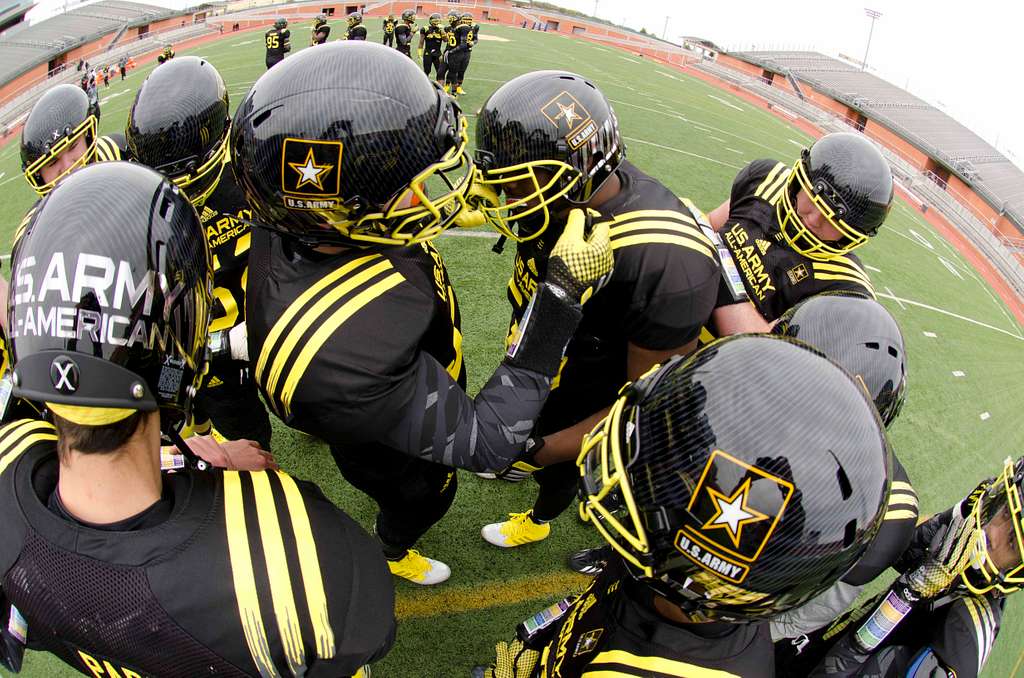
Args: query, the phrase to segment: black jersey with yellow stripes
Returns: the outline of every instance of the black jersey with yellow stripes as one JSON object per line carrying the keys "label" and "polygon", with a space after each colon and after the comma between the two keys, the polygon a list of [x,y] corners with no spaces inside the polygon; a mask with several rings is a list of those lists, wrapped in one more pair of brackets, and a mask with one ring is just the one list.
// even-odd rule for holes
{"label": "black jersey with yellow stripes", "polygon": [[869,277],[858,258],[851,253],[825,262],[812,260],[789,247],[781,234],[775,207],[786,188],[791,168],[776,160],[757,160],[746,166],[735,178],[731,191],[728,220],[720,230],[723,241],[732,253],[751,301],[766,320],[774,320],[803,299],[825,292],[841,291],[874,298],[874,291]]}
{"label": "black jersey with yellow stripes", "polygon": [[124,160],[130,160],[126,138],[123,133],[115,133],[110,134],[97,137],[96,146],[96,162]]}
{"label": "black jersey with yellow stripes", "polygon": [[[289,425],[332,442],[350,444],[381,439],[381,416],[395,417],[396,400],[413,396],[402,389],[421,352],[432,356],[462,388],[465,384],[460,316],[456,297],[440,254],[430,244],[369,250],[350,249],[337,254],[325,255],[293,246],[291,242],[258,229],[254,233],[246,295],[260,303],[250,305],[247,322],[250,359],[256,381],[272,409]],[[376,411],[377,406],[389,408],[386,413]]]}
{"label": "black jersey with yellow stripes", "polygon": [[211,252],[214,272],[214,302],[209,332],[214,332],[229,329],[245,321],[245,285],[251,236],[250,226],[246,222],[252,219],[252,213],[241,190],[238,186],[230,167],[225,167],[218,184],[203,206],[198,210]]}
{"label": "black jersey with yellow stripes", "polygon": [[704,624],[676,624],[659,615],[654,608],[652,590],[635,580],[627,572],[617,556],[597,576],[587,590],[578,596],[559,621],[552,639],[543,650],[540,662],[535,674],[537,678],[577,678],[581,676],[637,676],[650,677],[721,678],[771,675],[772,649],[767,624],[728,624],[719,622]]}
{"label": "black jersey with yellow stripes", "polygon": [[[682,346],[696,338],[714,307],[720,274],[717,256],[709,239],[702,233],[689,209],[667,188],[626,161],[616,171],[621,184],[620,193],[599,208],[595,221],[609,221],[615,265],[611,282],[583,306],[583,318],[565,354],[563,365],[543,412],[538,433],[545,434],[572,425],[611,403],[627,377],[627,349],[629,342],[648,350],[665,350]],[[535,290],[545,274],[547,254],[557,235],[546,235],[518,246],[507,294],[512,307],[509,337],[513,336]]]}
{"label": "black jersey with yellow stripes", "polygon": [[0,562],[0,589],[26,620],[29,648],[49,651],[82,673],[94,676],[297,676],[348,676],[389,649],[394,633],[393,584],[378,543],[324,497],[316,486],[279,472],[186,472],[164,475],[163,499],[174,504],[169,517],[159,525],[123,532],[102,530],[61,517],[46,506],[58,483],[57,434],[49,423],[19,420],[0,429]]}

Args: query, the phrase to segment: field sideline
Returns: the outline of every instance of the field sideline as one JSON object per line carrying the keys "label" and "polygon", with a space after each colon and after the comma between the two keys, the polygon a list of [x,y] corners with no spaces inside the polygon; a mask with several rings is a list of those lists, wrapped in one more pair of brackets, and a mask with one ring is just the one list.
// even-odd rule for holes
{"label": "field sideline", "polygon": [[[1004,456],[1024,454],[1024,429],[1018,424],[1024,395],[1024,328],[967,260],[909,205],[899,200],[880,235],[860,251],[881,302],[892,311],[904,330],[910,361],[908,402],[890,436],[920,495],[923,514],[944,509],[998,469]],[[460,104],[469,117],[471,140],[476,112],[496,86],[525,71],[553,68],[572,70],[595,80],[615,107],[631,161],[707,211],[727,199],[732,178],[746,163],[765,156],[791,162],[812,137],[739,98],[683,73],[614,49],[554,34],[485,25],[481,31],[505,40],[483,40],[474,51]],[[517,622],[586,582],[565,567],[565,556],[574,549],[597,543],[598,537],[569,512],[554,523],[549,540],[519,549],[499,550],[481,540],[480,527],[531,505],[536,490],[532,481],[510,486],[459,472],[460,491],[450,512],[421,542],[421,550],[452,565],[451,581],[427,590],[402,581],[397,583],[399,635],[391,655],[374,667],[374,678],[444,678],[469,675],[470,666],[491,660],[495,642],[510,637]],[[476,393],[498,362],[508,317],[505,289],[511,267],[511,246],[500,256],[489,251],[496,235],[474,231],[450,234],[439,241],[461,303],[471,392]],[[299,477],[317,481],[329,496],[365,526],[370,526],[375,507],[343,482],[326,448],[277,424],[273,449],[283,467]],[[262,38],[258,32],[246,32],[178,52],[208,58],[225,77],[233,106],[264,71]],[[13,231],[35,197],[21,175],[17,142],[0,147],[0,203],[8,205],[0,217],[0,246],[8,253]],[[994,678],[1024,676],[1024,596],[1008,601],[1009,611],[984,675]],[[155,64],[149,64],[101,90],[101,132],[122,129],[136,89]],[[33,678],[78,675],[51,657],[30,652],[22,675]],[[291,25],[295,50],[308,42],[309,24]],[[380,40],[379,20],[367,20],[371,40]],[[331,21],[335,37],[343,30],[344,21]]]}

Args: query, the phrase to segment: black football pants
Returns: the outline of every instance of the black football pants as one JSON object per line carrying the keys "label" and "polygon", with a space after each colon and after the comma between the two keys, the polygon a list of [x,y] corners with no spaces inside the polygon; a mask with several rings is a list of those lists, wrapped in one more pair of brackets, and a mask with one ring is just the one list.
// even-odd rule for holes
{"label": "black football pants", "polygon": [[374,449],[372,455],[363,450],[346,450],[338,446],[331,446],[331,452],[343,476],[349,483],[369,496],[377,503],[379,510],[376,521],[376,532],[384,546],[385,556],[396,557],[415,544],[425,532],[443,517],[453,502],[457,487],[457,477],[454,469],[385,448]]}
{"label": "black football pants", "polygon": [[539,492],[533,508],[533,517],[537,520],[550,521],[556,518],[574,503],[578,496],[578,482],[580,478],[580,472],[575,462],[562,462],[543,468],[534,473],[533,477],[539,486]]}
{"label": "black football pants", "polygon": [[268,70],[275,65],[284,59],[283,55],[279,56],[266,56],[266,67]]}
{"label": "black football pants", "polygon": [[436,53],[424,52],[423,59],[423,66],[425,74],[429,77],[433,68],[437,70],[437,80],[441,80],[443,77],[442,69],[443,65],[440,57],[440,53]]}
{"label": "black football pants", "polygon": [[248,363],[229,360],[216,360],[211,363],[210,368],[196,397],[192,415],[198,433],[203,433],[201,425],[209,419],[220,434],[230,440],[245,438],[259,442],[262,448],[269,451],[271,447],[271,426],[269,416],[259,395],[257,387],[249,374]]}
{"label": "black football pants", "polygon": [[469,60],[469,51],[461,52],[452,51],[448,53],[448,69],[446,75],[446,83],[453,86],[461,85],[463,81],[464,76]]}
{"label": "black football pants", "polygon": [[384,33],[383,44],[386,46],[393,46],[394,42],[394,33]]}

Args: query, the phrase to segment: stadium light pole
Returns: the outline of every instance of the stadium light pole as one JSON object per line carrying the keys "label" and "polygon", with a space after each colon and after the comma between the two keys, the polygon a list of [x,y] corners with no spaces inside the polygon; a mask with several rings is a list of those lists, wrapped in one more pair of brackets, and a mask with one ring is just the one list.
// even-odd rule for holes
{"label": "stadium light pole", "polygon": [[662,40],[666,39],[667,30],[670,19],[670,17],[666,15],[665,22],[663,29]]}
{"label": "stadium light pole", "polygon": [[876,10],[865,8],[866,15],[871,18],[871,24],[869,30],[869,34],[865,51],[864,59],[862,61],[862,71],[866,69],[868,53],[870,46],[875,20],[881,17],[882,13]]}

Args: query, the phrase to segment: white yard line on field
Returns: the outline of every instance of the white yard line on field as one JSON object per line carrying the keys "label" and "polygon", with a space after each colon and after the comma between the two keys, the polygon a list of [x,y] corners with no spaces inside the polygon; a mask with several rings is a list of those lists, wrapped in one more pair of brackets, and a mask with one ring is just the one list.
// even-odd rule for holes
{"label": "white yard line on field", "polygon": [[889,299],[901,304],[906,304],[922,308],[965,321],[1007,335],[1016,339],[1024,341],[1024,336],[971,318],[954,313],[950,311],[912,300],[889,294],[877,293],[877,297]]}

